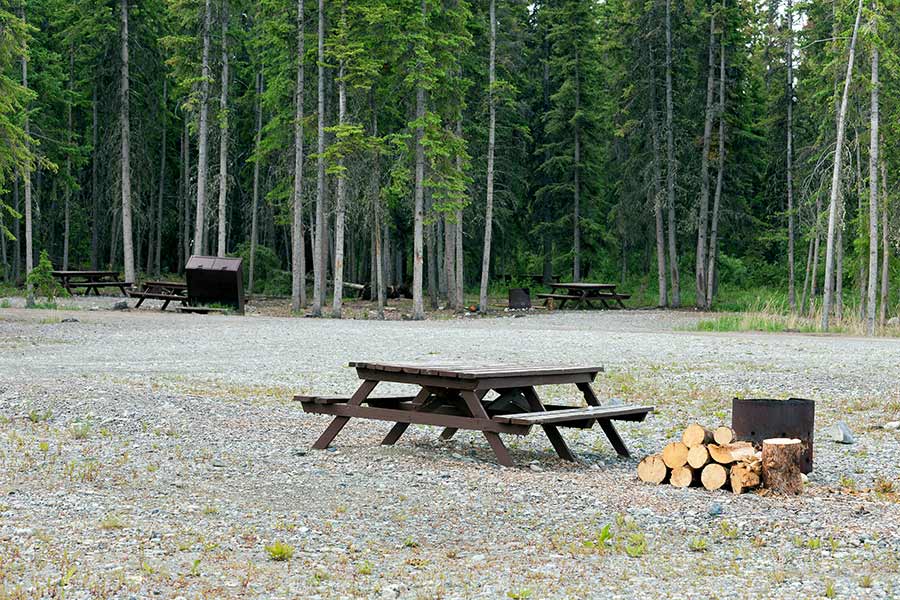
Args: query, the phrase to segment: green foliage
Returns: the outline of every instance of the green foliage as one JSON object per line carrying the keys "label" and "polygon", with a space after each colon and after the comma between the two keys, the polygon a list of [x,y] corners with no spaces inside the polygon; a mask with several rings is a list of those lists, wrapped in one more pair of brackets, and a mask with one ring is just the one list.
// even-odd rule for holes
{"label": "green foliage", "polygon": [[[254,271],[254,293],[272,296],[286,296],[291,294],[291,280],[290,273],[280,268],[281,260],[271,248],[257,244]],[[246,242],[239,245],[235,254],[243,259],[243,265],[244,289],[248,288],[249,276],[250,244]]]}
{"label": "green foliage", "polygon": [[38,263],[27,278],[27,283],[33,287],[34,291],[37,296],[46,298],[47,304],[54,304],[57,297],[65,297],[69,295],[53,275],[53,267],[50,261],[47,251],[42,250]]}
{"label": "green foliage", "polygon": [[294,550],[290,545],[280,541],[277,541],[272,544],[264,547],[270,559],[274,561],[287,561],[292,558]]}

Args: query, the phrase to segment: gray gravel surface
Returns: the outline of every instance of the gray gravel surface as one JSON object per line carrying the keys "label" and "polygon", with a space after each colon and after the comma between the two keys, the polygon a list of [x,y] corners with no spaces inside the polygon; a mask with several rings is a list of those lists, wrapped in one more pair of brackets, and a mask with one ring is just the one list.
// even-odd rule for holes
{"label": "gray gravel surface", "polygon": [[[72,310],[54,311],[0,309],[0,597],[133,598],[727,598],[900,597],[900,433],[881,426],[900,417],[900,340],[778,334],[711,334],[690,332],[699,315],[653,311],[573,312],[485,319],[468,317],[426,322],[349,321]],[[350,394],[358,383],[349,360],[453,360],[526,363],[601,364],[607,369],[594,385],[601,398],[655,404],[658,410],[644,423],[619,426],[635,458],[618,459],[599,430],[565,432],[581,464],[562,463],[540,432],[508,441],[519,468],[497,467],[483,438],[467,432],[441,444],[434,429],[414,426],[394,448],[377,445],[390,424],[351,421],[330,452],[308,450],[329,419],[305,414],[290,399],[294,393]],[[793,499],[647,486],[636,480],[637,458],[659,449],[688,423],[727,424],[734,395],[765,397],[801,396],[817,399],[816,467],[804,495]],[[846,421],[857,441],[849,446],[827,442],[827,429],[838,420]],[[543,390],[545,397],[576,403],[575,389],[554,385]],[[292,559],[274,562],[265,549],[277,541],[292,546]],[[83,308],[113,302],[91,299]]]}

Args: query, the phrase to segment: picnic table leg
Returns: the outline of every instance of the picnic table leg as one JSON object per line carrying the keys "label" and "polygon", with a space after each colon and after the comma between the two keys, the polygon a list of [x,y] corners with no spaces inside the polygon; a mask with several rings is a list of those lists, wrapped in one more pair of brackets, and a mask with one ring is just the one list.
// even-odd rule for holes
{"label": "picnic table leg", "polygon": [[[498,433],[490,431],[482,431],[493,451],[499,464],[509,467],[515,466],[508,451]],[[469,390],[462,390],[460,395],[466,404],[472,416],[476,418],[485,419],[489,419],[484,407],[481,403],[479,396],[474,392]]]}
{"label": "picnic table leg", "polygon": [[[326,449],[350,419],[350,417],[342,416],[336,416],[325,430],[313,445],[313,449]],[[347,404],[351,406],[360,406],[364,400],[368,397],[378,384],[378,381],[369,380],[365,380],[353,395]]]}
{"label": "picnic table leg", "polygon": [[[382,445],[393,445],[403,434],[408,428],[411,423],[397,422],[393,426],[389,432],[381,442]],[[423,405],[431,395],[431,389],[423,387],[413,400],[413,404],[419,406]]]}
{"label": "picnic table leg", "polygon": [[[457,433],[458,429],[450,427],[445,427],[439,437],[442,440],[447,441],[453,438],[453,436]],[[489,390],[480,390],[475,392],[477,397],[482,400]]]}
{"label": "picnic table leg", "polygon": [[[629,457],[630,453],[621,437],[609,419],[598,419],[597,422],[618,454],[624,457]],[[583,394],[587,403],[592,406],[600,406],[601,404],[595,393],[589,383],[577,383],[577,387]]]}
{"label": "picnic table leg", "polygon": [[[575,456],[567,445],[557,426],[552,424],[543,424],[542,428],[550,441],[555,450],[561,459],[573,462],[577,461]],[[546,411],[542,404],[538,395],[534,387],[525,387],[522,391],[527,400],[532,411],[538,412],[542,412]]]}

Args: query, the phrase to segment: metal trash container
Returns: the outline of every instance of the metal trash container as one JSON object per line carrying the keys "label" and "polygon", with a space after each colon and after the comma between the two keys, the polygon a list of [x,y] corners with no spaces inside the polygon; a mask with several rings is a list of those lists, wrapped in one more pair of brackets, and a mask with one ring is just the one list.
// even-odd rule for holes
{"label": "metal trash container", "polygon": [[805,447],[801,457],[801,472],[810,473],[813,467],[813,445],[815,401],[806,399],[790,398],[785,400],[769,399],[745,399],[733,398],[732,427],[737,439],[749,441],[760,445],[763,440],[771,438],[799,438]]}
{"label": "metal trash container", "polygon": [[239,314],[244,314],[244,302],[242,272],[242,258],[236,258],[198,256],[190,256],[185,268],[188,298],[188,303],[192,306],[216,304],[230,306]]}
{"label": "metal trash container", "polygon": [[530,290],[527,288],[509,288],[508,297],[508,307],[511,309],[531,309]]}

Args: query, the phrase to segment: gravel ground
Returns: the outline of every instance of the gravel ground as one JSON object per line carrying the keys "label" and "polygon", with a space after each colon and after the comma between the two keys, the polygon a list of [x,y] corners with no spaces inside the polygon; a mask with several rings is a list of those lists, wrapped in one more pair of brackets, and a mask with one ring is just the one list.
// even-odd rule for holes
{"label": "gravel ground", "polygon": [[[100,306],[101,311],[0,309],[0,598],[584,598],[716,598],[900,598],[900,503],[900,433],[882,426],[900,418],[899,340],[781,334],[709,334],[689,331],[699,315],[652,311],[570,312],[487,319],[466,317],[418,322],[181,315],[150,310],[115,312],[104,310],[114,299],[91,299],[74,307]],[[607,369],[594,385],[601,399],[654,403],[658,410],[644,423],[619,426],[636,458],[618,459],[599,430],[565,432],[582,464],[560,462],[541,433],[508,441],[519,468],[498,468],[483,438],[466,432],[443,444],[433,428],[413,427],[394,448],[377,445],[390,424],[351,421],[330,452],[308,450],[329,419],[305,414],[290,399],[294,393],[351,393],[357,384],[349,359],[601,364]],[[800,397],[817,399],[816,465],[804,496],[792,499],[647,486],[634,476],[638,458],[659,448],[692,420],[711,425],[729,421],[731,396]],[[827,429],[841,418],[857,437],[853,446],[829,443]],[[293,547],[291,560],[273,561],[265,548],[279,541]],[[575,401],[574,388],[555,386],[543,390],[545,397]]]}

